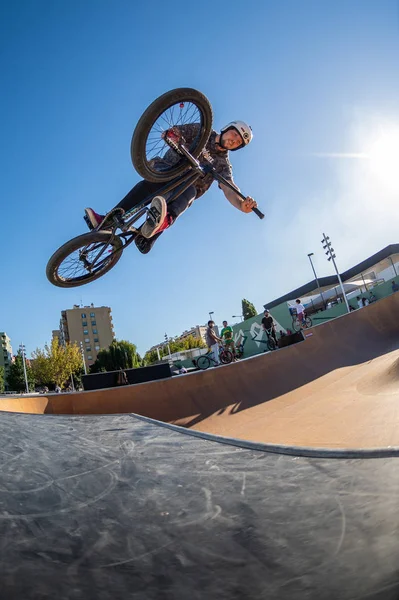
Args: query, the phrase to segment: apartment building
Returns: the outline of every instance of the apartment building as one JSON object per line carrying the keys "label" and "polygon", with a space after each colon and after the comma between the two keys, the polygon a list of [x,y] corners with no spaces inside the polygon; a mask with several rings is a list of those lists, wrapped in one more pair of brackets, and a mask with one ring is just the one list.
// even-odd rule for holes
{"label": "apartment building", "polygon": [[[106,348],[111,344],[115,337],[110,307],[96,307],[92,304],[89,306],[84,306],[74,305],[72,309],[68,309],[61,312],[61,316],[59,332],[59,339],[61,344],[72,343],[78,343],[82,348],[87,369],[88,367],[95,362],[100,349]],[[53,335],[55,335],[58,330],[54,330]]]}
{"label": "apartment building", "polygon": [[12,361],[12,351],[11,340],[5,332],[0,332],[0,366],[4,367],[5,371],[5,381],[7,381],[7,376],[10,365]]}

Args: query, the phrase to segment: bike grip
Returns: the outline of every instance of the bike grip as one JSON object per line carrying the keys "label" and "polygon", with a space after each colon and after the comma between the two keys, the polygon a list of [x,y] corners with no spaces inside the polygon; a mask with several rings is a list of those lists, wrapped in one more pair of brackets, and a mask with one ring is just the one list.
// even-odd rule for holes
{"label": "bike grip", "polygon": [[251,210],[261,219],[262,219],[266,216],[256,207]]}

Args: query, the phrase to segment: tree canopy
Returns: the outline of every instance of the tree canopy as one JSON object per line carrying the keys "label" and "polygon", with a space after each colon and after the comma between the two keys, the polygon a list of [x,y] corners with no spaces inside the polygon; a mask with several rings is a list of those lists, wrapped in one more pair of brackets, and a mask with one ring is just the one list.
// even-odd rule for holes
{"label": "tree canopy", "polygon": [[[197,338],[191,335],[183,339],[173,340],[169,340],[169,345],[171,354],[182,351],[191,349],[200,348],[205,348],[206,345],[202,338]],[[145,364],[152,364],[158,361],[158,354],[156,349],[146,352],[144,359]],[[167,346],[159,347],[160,358],[164,357],[168,355],[168,350]]]}
{"label": "tree canopy", "polygon": [[44,385],[55,384],[61,387],[68,386],[71,380],[71,375],[75,374],[78,378],[82,369],[82,357],[79,345],[75,343],[73,344],[60,345],[58,339],[54,338],[50,346],[46,344],[43,350],[38,348],[33,353],[32,370],[37,384]]}
{"label": "tree canopy", "polygon": [[244,320],[254,317],[258,314],[256,310],[254,305],[246,299],[242,299],[242,313]]}
{"label": "tree canopy", "polygon": [[[26,392],[26,385],[23,364],[23,359],[21,351],[18,351],[18,354],[15,356],[15,360],[10,365],[7,377],[7,386],[10,391],[22,392]],[[35,377],[31,368],[27,362],[26,365],[26,370],[28,385],[28,389],[33,392],[35,385]]]}
{"label": "tree canopy", "polygon": [[90,368],[90,372],[93,373],[104,371],[112,371],[124,369],[136,368],[142,366],[143,362],[137,351],[135,344],[125,340],[114,340],[108,348],[101,349],[98,353],[96,360]]}

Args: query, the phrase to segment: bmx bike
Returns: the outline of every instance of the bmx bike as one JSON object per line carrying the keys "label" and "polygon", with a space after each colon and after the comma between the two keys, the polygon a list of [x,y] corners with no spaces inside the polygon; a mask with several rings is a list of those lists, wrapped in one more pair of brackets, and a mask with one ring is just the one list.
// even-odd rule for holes
{"label": "bmx bike", "polygon": [[[205,370],[213,364],[215,366],[219,364],[213,357],[213,352],[209,352],[206,354],[202,355],[196,360],[197,366],[200,370]],[[228,364],[232,362],[234,357],[231,351],[225,349],[223,346],[219,346],[219,359],[220,363],[224,364]]]}
{"label": "bmx bike", "polygon": [[298,332],[302,329],[306,329],[312,327],[312,322],[311,318],[307,316],[306,311],[304,314],[304,318],[301,322],[300,318],[299,320],[297,315],[293,315],[292,326],[294,330],[294,331]]}
{"label": "bmx bike", "polygon": [[[80,286],[96,280],[112,269],[120,259],[125,248],[131,244],[140,233],[140,227],[147,215],[152,199],[157,195],[166,196],[169,204],[182,194],[201,177],[211,174],[214,179],[235,191],[243,199],[247,198],[212,167],[212,158],[206,150],[206,145],[212,130],[213,112],[209,100],[199,91],[189,88],[177,88],[166,93],[158,98],[148,107],[139,120],[133,134],[131,144],[131,158],[134,168],[145,180],[155,183],[166,183],[125,213],[122,209],[114,209],[108,213],[98,227],[65,243],[52,256],[48,262],[46,272],[48,280],[55,286],[66,288]],[[194,133],[188,142],[184,136],[188,125]],[[265,217],[258,208],[252,208],[253,212],[261,219]]]}

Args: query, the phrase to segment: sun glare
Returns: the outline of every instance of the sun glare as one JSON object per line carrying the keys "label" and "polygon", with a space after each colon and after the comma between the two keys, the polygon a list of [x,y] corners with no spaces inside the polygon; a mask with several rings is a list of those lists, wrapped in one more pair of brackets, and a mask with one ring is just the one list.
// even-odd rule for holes
{"label": "sun glare", "polygon": [[389,131],[381,132],[372,142],[366,152],[370,165],[370,171],[385,185],[391,188],[399,188],[399,128],[394,128]]}

